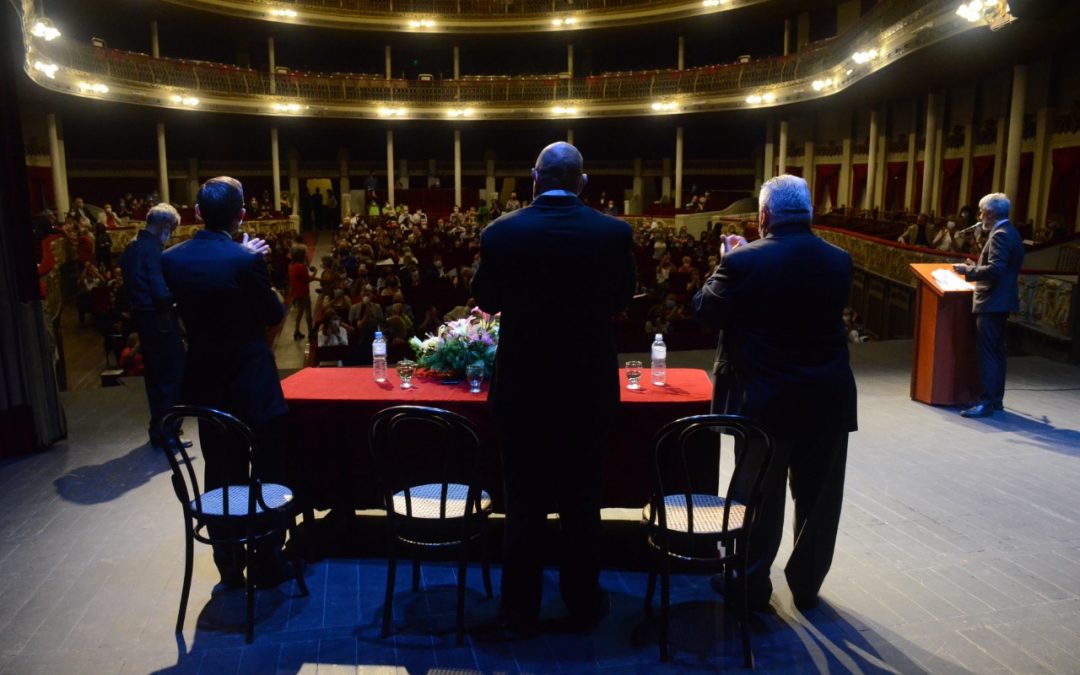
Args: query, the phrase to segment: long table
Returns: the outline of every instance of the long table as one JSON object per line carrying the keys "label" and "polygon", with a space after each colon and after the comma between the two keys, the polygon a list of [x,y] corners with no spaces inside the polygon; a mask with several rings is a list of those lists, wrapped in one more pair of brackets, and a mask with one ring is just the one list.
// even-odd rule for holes
{"label": "long table", "polygon": [[[481,435],[483,487],[492,494],[497,511],[502,505],[502,488],[497,441],[487,399],[486,383],[481,394],[470,394],[465,383],[447,385],[433,379],[413,378],[414,389],[402,390],[392,368],[385,383],[375,383],[370,368],[305,368],[281,382],[299,438],[287,462],[295,487],[315,509],[360,509],[380,506],[373,460],[367,442],[368,425],[375,412],[393,405],[413,404],[444,408],[463,415],[477,425]],[[668,369],[666,387],[652,386],[646,372],[639,390],[627,390],[625,371],[621,371],[621,403],[606,464],[604,507],[641,507],[647,502],[652,486],[652,443],[655,432],[666,423],[680,417],[708,413],[713,388],[705,371],[694,369]]]}

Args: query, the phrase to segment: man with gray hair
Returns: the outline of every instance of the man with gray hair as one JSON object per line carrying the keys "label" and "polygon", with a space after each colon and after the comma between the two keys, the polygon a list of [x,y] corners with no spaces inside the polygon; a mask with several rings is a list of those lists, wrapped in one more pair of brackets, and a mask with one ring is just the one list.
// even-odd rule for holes
{"label": "man with gray hair", "polygon": [[964,264],[954,265],[954,270],[976,284],[972,310],[975,315],[977,335],[977,358],[982,390],[979,401],[972,407],[962,411],[963,417],[987,417],[1002,409],[1006,370],[1006,358],[1004,335],[1008,314],[1019,309],[1018,277],[1024,254],[1022,238],[1009,220],[1010,202],[1004,193],[991,193],[979,200],[979,219],[987,240],[980,254],[978,264],[968,259]]}
{"label": "man with gray hair", "polygon": [[772,591],[770,568],[778,550],[783,528],[786,485],[789,479],[795,508],[794,547],[784,572],[798,610],[816,607],[818,592],[831,565],[843,497],[843,488],[849,432],[857,429],[855,382],[850,368],[847,338],[842,314],[850,293],[852,262],[848,253],[816,237],[811,231],[812,209],[809,191],[803,178],[783,174],[764,183],[759,194],[759,239],[750,243],[739,235],[723,236],[720,264],[692,301],[697,320],[722,332],[715,367],[714,412],[747,416],[761,422],[775,438],[774,455],[763,484],[763,498],[750,542],[750,567],[745,598],[723,587],[723,576],[714,577],[713,584],[731,607],[745,603],[753,610],[768,610]]}
{"label": "man with gray hair", "polygon": [[131,310],[134,329],[139,335],[144,362],[144,381],[150,412],[149,435],[151,444],[159,449],[165,441],[159,434],[158,423],[169,407],[178,403],[181,389],[185,354],[183,340],[173,309],[174,298],[164,279],[161,264],[162,250],[180,220],[178,212],[170,204],[156,204],[148,213],[145,226],[124,251],[119,262]]}

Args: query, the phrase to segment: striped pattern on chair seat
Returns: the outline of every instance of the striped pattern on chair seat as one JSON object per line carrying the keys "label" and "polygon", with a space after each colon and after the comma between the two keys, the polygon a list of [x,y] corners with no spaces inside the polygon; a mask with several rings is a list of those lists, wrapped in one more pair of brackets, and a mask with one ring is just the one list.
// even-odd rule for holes
{"label": "striped pattern on chair seat", "polygon": [[[411,518],[433,519],[440,518],[440,507],[443,483],[436,483],[409,487],[412,510]],[[447,483],[446,518],[460,518],[465,516],[469,487],[463,484]],[[405,490],[396,493],[393,497],[394,513],[407,516]],[[487,511],[491,506],[491,497],[486,491],[480,490],[480,511]]]}
{"label": "striped pattern on chair seat", "polygon": [[[693,494],[690,496],[694,515],[694,532],[704,534],[716,534],[723,532],[723,518],[725,499],[717,495]],[[664,499],[668,531],[688,532],[687,502],[684,494],[667,495]],[[746,508],[742,503],[732,502],[729,513],[728,530],[740,529],[742,526]],[[647,504],[643,511],[643,518],[646,523],[655,523],[659,527],[659,517],[654,521],[652,517],[652,504]]]}
{"label": "striped pattern on chair seat", "polygon": [[[224,510],[224,488],[217,488],[202,494],[202,514],[210,516],[243,516],[247,515],[249,491],[247,486],[235,486],[227,486],[228,494],[228,514]],[[270,509],[279,509],[292,501],[293,494],[291,489],[283,485],[271,483],[261,483],[263,500]],[[264,512],[261,504],[256,500],[255,506],[257,515]],[[197,509],[194,500],[191,504],[192,510]]]}

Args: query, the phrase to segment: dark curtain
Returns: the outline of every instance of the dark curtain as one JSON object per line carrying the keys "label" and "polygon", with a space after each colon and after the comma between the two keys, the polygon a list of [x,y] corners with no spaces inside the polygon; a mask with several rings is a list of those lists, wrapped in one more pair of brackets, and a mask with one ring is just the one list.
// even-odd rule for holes
{"label": "dark curtain", "polygon": [[786,166],[785,170],[787,174],[796,176],[803,177],[803,167],[799,166]]}
{"label": "dark curtain", "polygon": [[815,174],[815,191],[814,200],[815,206],[824,206],[827,194],[831,205],[834,207],[838,206],[837,202],[840,167],[842,165],[838,164],[817,164]]}
{"label": "dark curtain", "polygon": [[1076,221],[1078,204],[1080,200],[1080,147],[1070,147],[1053,150],[1052,159],[1051,179],[1047,215],[1060,215],[1069,232],[1074,229]]}
{"label": "dark curtain", "polygon": [[980,198],[989,193],[992,189],[994,165],[995,163],[993,154],[985,156],[978,156],[973,158],[972,172],[970,194],[962,196],[965,198],[965,204],[977,204]]}
{"label": "dark curtain", "polygon": [[919,212],[921,208],[921,200],[923,185],[923,180],[924,162],[920,160],[916,162],[914,174],[912,197],[912,202],[909,206],[910,212]]}
{"label": "dark curtain", "polygon": [[1028,215],[1028,208],[1030,201],[1031,183],[1033,164],[1033,152],[1025,152],[1021,154],[1018,186],[1016,195],[1009,195],[1014,200],[1013,217],[1018,225],[1027,221]]}
{"label": "dark curtain", "polygon": [[867,175],[867,164],[852,164],[852,181],[850,193],[851,197],[849,204],[847,206],[858,209],[862,207],[862,199],[865,192]]}
{"label": "dark curtain", "polygon": [[886,167],[886,177],[884,209],[890,211],[905,210],[906,206],[903,202],[906,189],[906,178],[907,162],[902,160],[897,162],[887,162]]}
{"label": "dark curtain", "polygon": [[963,160],[959,158],[943,159],[942,168],[942,178],[939,209],[937,214],[945,216],[959,212],[959,191]]}

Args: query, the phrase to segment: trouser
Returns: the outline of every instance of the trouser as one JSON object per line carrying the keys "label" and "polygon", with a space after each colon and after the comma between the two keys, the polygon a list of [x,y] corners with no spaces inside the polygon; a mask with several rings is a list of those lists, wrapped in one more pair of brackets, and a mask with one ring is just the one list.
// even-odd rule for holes
{"label": "trouser", "polygon": [[499,418],[497,422],[501,442],[506,504],[505,538],[501,592],[501,611],[510,618],[525,621],[536,620],[540,610],[543,580],[544,537],[547,513],[558,510],[562,539],[562,553],[559,582],[561,596],[571,614],[586,617],[596,614],[603,599],[600,585],[602,471],[611,419],[601,413],[589,420],[569,421],[562,417],[547,419],[542,414],[528,420]]}
{"label": "trouser", "polygon": [[978,365],[981,382],[980,403],[999,404],[1003,401],[1006,372],[1005,327],[1009,313],[976,313],[977,347]]}
{"label": "trouser", "polygon": [[773,457],[762,485],[762,502],[752,530],[749,549],[750,573],[747,580],[751,603],[766,603],[772,592],[770,569],[778,551],[782,535],[787,485],[789,481],[794,505],[794,547],[785,568],[785,574],[791,591],[797,596],[816,596],[831,566],[842,504],[848,440],[848,433],[808,433],[797,436],[776,439]]}
{"label": "trouser", "polygon": [[158,428],[161,418],[168,409],[180,401],[185,357],[184,345],[179,328],[174,317],[170,313],[147,312],[139,311],[133,315],[133,325],[139,336],[144,366],[144,383],[150,412],[149,435],[152,443],[160,447],[163,442]]}
{"label": "trouser", "polygon": [[[208,491],[228,485],[245,485],[248,481],[249,462],[253,463],[255,476],[264,482],[282,483],[285,476],[285,452],[291,437],[286,415],[282,415],[253,430],[256,437],[256,454],[253,459],[244,451],[243,440],[224,434],[215,424],[199,421],[199,435],[204,461],[204,489]],[[257,572],[270,573],[282,565],[281,552],[284,542],[284,533],[261,539],[255,548],[252,566]],[[214,561],[223,576],[242,571],[244,563],[240,546],[214,545]],[[244,535],[242,527],[214,526],[208,528],[208,534],[215,539],[235,539]]]}

